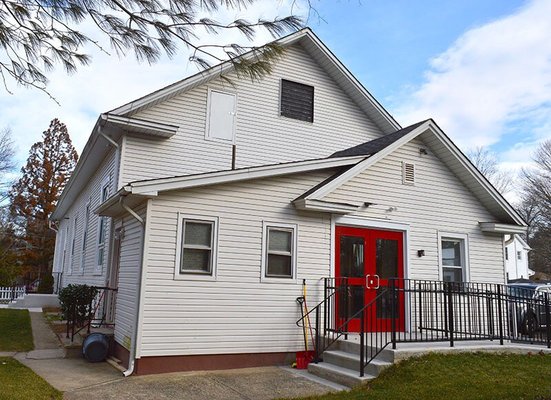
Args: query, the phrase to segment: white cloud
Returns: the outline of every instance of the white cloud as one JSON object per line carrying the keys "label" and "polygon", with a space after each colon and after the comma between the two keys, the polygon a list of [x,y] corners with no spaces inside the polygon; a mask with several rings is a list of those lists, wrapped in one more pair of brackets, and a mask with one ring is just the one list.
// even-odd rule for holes
{"label": "white cloud", "polygon": [[[426,73],[424,83],[413,91],[398,109],[399,120],[407,124],[432,116],[446,132],[463,148],[492,145],[502,140],[524,143],[536,141],[551,135],[551,0],[533,0],[513,14],[482,26],[471,29],[458,38],[448,50],[431,60],[429,69]],[[512,151],[501,156],[514,157],[519,154]],[[528,161],[529,157],[522,159]]]}
{"label": "white cloud", "polygon": [[[90,66],[80,68],[76,74],[68,76],[61,70],[57,70],[50,74],[48,90],[62,104],[59,106],[38,90],[10,85],[13,95],[8,94],[0,86],[0,128],[7,127],[11,128],[16,143],[18,163],[23,164],[27,157],[27,153],[33,143],[40,139],[42,132],[47,129],[51,120],[56,117],[67,124],[72,140],[80,153],[100,113],[107,111],[183,78],[197,71],[197,67],[188,62],[189,53],[187,49],[181,48],[179,54],[171,60],[166,57],[151,67],[146,63],[139,63],[130,55],[126,57],[109,56],[92,47],[86,50],[93,58]],[[222,10],[213,18],[222,22],[228,22],[238,18],[245,18],[254,21],[260,18],[272,19],[277,16],[289,15],[293,0],[282,0],[278,2],[271,0],[258,0],[243,10]],[[199,40],[209,43],[239,43],[243,45],[251,44],[237,32],[227,32],[218,36],[209,35],[203,31],[198,31]],[[269,41],[273,38],[265,31],[260,30],[252,44],[260,45]],[[84,24],[81,29],[92,33],[92,24]],[[303,12],[305,8],[297,9],[295,4],[294,14]]]}

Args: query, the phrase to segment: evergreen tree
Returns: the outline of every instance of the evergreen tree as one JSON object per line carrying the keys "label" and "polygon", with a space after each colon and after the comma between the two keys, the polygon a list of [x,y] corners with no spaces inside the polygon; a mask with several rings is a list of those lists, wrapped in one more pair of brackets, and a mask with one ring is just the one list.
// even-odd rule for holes
{"label": "evergreen tree", "polygon": [[49,229],[49,218],[54,210],[59,197],[76,164],[78,156],[71,142],[66,126],[57,119],[53,119],[47,130],[43,132],[42,141],[35,143],[31,148],[26,164],[21,170],[22,177],[15,183],[10,192],[10,210],[16,224],[17,233],[21,235],[25,242],[25,247],[21,252],[21,260],[24,266],[29,267],[40,275],[47,271],[54,252],[55,240],[55,232]]}

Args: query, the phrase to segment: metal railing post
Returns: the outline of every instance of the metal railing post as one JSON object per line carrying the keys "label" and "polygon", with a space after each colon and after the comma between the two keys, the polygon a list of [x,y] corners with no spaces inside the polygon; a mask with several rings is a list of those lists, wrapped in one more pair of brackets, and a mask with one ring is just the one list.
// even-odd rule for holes
{"label": "metal railing post", "polygon": [[316,329],[315,338],[315,363],[317,364],[319,360],[321,355],[320,352],[320,307],[316,307],[316,320],[315,325]]}
{"label": "metal railing post", "polygon": [[452,287],[452,283],[450,282],[444,283],[447,287],[448,310],[448,323],[449,335],[450,347],[454,347],[454,317],[453,302]]}
{"label": "metal railing post", "polygon": [[391,279],[390,284],[391,282],[391,289],[390,293],[391,297],[391,335],[392,349],[396,349],[396,317],[397,319],[396,310],[396,301],[398,301],[398,299],[396,295],[396,283],[394,279]]}
{"label": "metal railing post", "polygon": [[365,315],[364,317],[365,312],[365,308],[364,308],[361,313],[360,318],[360,377],[364,377],[364,373],[365,365],[364,367],[365,360],[364,356],[365,352],[365,338],[364,331]]}
{"label": "metal railing post", "polygon": [[350,288],[348,285],[348,281],[349,280],[345,279],[345,290],[344,294],[345,302],[344,306],[345,310],[345,323],[342,327],[343,330],[344,328],[345,334],[344,333],[345,340],[348,340],[348,329],[349,309],[349,300]]}
{"label": "metal railing post", "polygon": [[[327,335],[328,323],[328,317],[330,305],[326,305],[324,302],[324,337],[328,336]],[[328,278],[324,278],[324,299],[328,299]]]}
{"label": "metal railing post", "polygon": [[549,296],[547,292],[545,292],[545,303],[546,323],[546,335],[547,347],[551,349],[551,320],[550,311]]}
{"label": "metal railing post", "polygon": [[498,318],[500,341],[500,345],[504,345],[503,334],[503,325],[502,310],[502,306],[501,301],[502,303],[501,290],[501,285],[498,285],[497,288],[498,311]]}

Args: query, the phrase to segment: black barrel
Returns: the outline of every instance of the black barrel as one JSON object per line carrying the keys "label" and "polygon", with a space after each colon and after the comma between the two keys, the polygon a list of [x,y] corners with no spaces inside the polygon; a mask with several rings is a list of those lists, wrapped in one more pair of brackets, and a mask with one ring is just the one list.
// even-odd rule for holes
{"label": "black barrel", "polygon": [[91,362],[100,362],[105,360],[108,354],[109,346],[109,340],[107,335],[99,333],[92,333],[86,337],[83,343],[82,350],[84,358]]}

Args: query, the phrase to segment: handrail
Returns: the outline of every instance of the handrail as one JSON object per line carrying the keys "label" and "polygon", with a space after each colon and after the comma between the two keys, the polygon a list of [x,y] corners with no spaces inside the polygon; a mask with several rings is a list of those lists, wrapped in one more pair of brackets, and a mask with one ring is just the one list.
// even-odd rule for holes
{"label": "handrail", "polygon": [[315,362],[321,361],[322,353],[342,336],[346,338],[353,329],[360,335],[360,376],[364,375],[365,367],[391,343],[394,350],[397,343],[416,342],[448,342],[451,348],[459,341],[478,340],[494,340],[501,344],[506,340],[551,346],[551,297],[549,293],[519,286],[488,283],[464,282],[452,282],[390,278],[387,286],[381,287],[367,304],[362,304],[359,310],[350,310],[350,299],[359,298],[359,291],[364,294],[366,289],[362,286],[349,284],[346,278],[326,278],[324,299],[296,322],[297,326],[304,326],[306,318],[314,316],[314,336]]}
{"label": "handrail", "polygon": [[[73,303],[66,326],[66,337],[71,339],[72,343],[74,339],[74,336],[86,328],[89,335],[92,324],[99,326],[104,325],[111,325],[104,322],[105,316],[105,309],[106,303],[105,296],[107,292],[118,292],[118,288],[102,287],[95,286],[94,288],[98,290],[96,296],[87,305],[88,315],[85,322],[75,330],[77,328],[76,313],[76,309],[77,305]],[[96,315],[101,305],[102,309],[102,314],[100,319],[96,318]]]}

